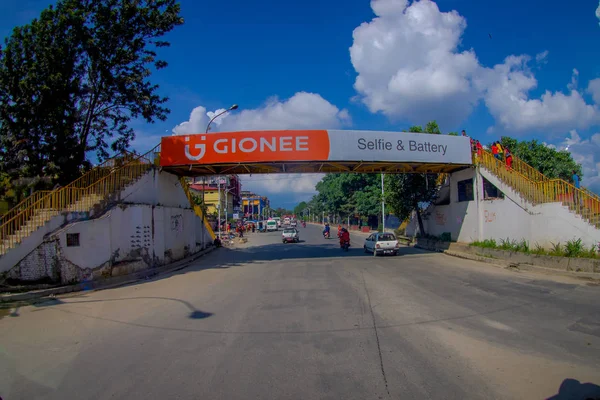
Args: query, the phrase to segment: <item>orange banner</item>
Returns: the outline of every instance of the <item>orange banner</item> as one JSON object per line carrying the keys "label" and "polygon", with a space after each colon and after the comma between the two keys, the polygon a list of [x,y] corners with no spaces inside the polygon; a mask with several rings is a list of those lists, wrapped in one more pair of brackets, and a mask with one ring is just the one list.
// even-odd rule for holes
{"label": "orange banner", "polygon": [[168,166],[198,164],[218,164],[222,163],[296,161],[326,161],[329,156],[330,144],[328,132],[324,130],[283,130],[281,131],[254,131],[228,132],[205,134],[197,134],[162,137],[161,148],[160,166]]}

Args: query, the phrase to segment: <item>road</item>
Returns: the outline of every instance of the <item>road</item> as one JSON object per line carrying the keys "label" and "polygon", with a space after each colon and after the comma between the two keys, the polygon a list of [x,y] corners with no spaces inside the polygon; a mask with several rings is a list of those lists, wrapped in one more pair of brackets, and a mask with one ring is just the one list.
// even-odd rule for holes
{"label": "road", "polygon": [[558,399],[577,391],[600,390],[600,287],[588,282],[528,273],[517,273],[470,261],[404,247],[398,257],[376,257],[362,253],[362,239],[353,234],[353,246],[348,253],[340,251],[335,240],[323,240],[318,227],[310,226],[301,230],[301,244],[281,244],[280,233],[251,234],[249,243],[213,252],[181,271],[128,286],[58,298],[53,301],[6,312],[0,322],[0,395],[4,400],[25,399],[361,399]]}

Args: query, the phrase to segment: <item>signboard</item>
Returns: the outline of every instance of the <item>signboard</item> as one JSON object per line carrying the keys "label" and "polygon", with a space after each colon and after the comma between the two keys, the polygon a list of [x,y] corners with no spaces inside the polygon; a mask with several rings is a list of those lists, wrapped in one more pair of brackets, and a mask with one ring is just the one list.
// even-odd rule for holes
{"label": "signboard", "polygon": [[417,133],[343,130],[285,130],[283,131],[258,131],[224,132],[217,134],[199,134],[163,137],[161,143],[161,166],[255,162],[329,161],[396,162],[400,163],[455,164],[467,165],[472,163],[470,141],[469,137]]}
{"label": "signboard", "polygon": [[234,219],[240,219],[239,215],[238,213],[234,213],[232,217]]}

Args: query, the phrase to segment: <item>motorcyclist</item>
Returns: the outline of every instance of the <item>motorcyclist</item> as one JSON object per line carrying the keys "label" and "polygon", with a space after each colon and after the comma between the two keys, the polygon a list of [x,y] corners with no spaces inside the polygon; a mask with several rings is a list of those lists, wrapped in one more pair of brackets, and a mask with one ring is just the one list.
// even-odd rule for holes
{"label": "motorcyclist", "polygon": [[327,224],[326,222],[325,227],[323,231],[323,235],[325,236],[329,236],[330,232],[330,227],[328,223]]}
{"label": "motorcyclist", "polygon": [[342,228],[341,230],[340,239],[340,245],[343,246],[347,241],[349,244],[350,240],[350,236],[349,232],[346,228]]}

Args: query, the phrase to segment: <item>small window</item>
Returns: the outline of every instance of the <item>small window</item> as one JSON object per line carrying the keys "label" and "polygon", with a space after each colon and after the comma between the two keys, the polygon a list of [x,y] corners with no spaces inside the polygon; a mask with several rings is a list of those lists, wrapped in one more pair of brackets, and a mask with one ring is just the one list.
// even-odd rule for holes
{"label": "small window", "polygon": [[67,247],[79,247],[80,245],[80,234],[78,233],[67,233],[66,235],[66,239]]}
{"label": "small window", "polygon": [[495,186],[483,177],[483,187],[484,199],[502,199],[504,198],[504,194]]}
{"label": "small window", "polygon": [[473,182],[473,178],[457,182],[458,192],[458,202],[470,201],[474,201]]}

